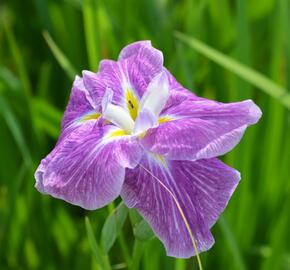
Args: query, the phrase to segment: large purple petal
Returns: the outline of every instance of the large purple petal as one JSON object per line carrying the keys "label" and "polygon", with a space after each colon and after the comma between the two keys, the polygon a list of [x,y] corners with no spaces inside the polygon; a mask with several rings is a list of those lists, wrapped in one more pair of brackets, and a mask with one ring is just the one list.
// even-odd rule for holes
{"label": "large purple petal", "polygon": [[138,53],[129,58],[127,58],[125,62],[121,61],[126,65],[124,67],[127,71],[127,76],[135,90],[140,98],[142,97],[152,79],[162,72],[163,68],[163,56],[162,52],[156,49],[151,46],[142,46],[138,51]]}
{"label": "large purple petal", "polygon": [[170,193],[160,184],[159,180],[170,190],[177,200],[185,216],[195,240],[199,252],[207,250],[213,245],[214,240],[211,234],[210,229],[223,211],[240,179],[239,173],[226,165],[217,159],[200,160],[195,162],[189,161],[167,161],[159,157],[155,157],[146,156],[142,160],[140,165],[134,169],[126,171],[126,176],[121,195],[128,207],[134,207],[142,214],[152,227],[156,234],[164,244],[168,255],[170,256],[186,258],[195,255],[195,251],[187,229],[179,211]]}
{"label": "large purple petal", "polygon": [[195,100],[184,100],[180,102],[174,102],[161,113],[168,116],[172,120],[161,124],[158,127],[150,129],[142,140],[144,147],[153,152],[163,155],[169,159],[186,160],[194,160],[213,157],[222,155],[231,150],[240,140],[244,132],[248,126],[256,123],[261,116],[261,110],[250,100],[241,102],[225,104],[203,99]]}
{"label": "large purple petal", "polygon": [[105,60],[100,62],[98,73],[86,71],[83,72],[83,77],[85,86],[97,102],[100,102],[105,92],[106,88],[110,88],[114,91],[113,102],[119,105],[127,107],[126,92],[131,91],[137,100],[141,98],[148,85],[153,78],[162,71],[163,63],[163,56],[161,52],[151,46],[150,42],[141,42],[137,44],[129,45],[128,48],[123,49],[120,55],[119,61]]}
{"label": "large purple petal", "polygon": [[86,209],[94,209],[99,208],[107,204],[116,198],[119,194],[124,180],[125,168],[132,168],[137,165],[143,152],[142,149],[134,137],[130,136],[117,136],[121,130],[108,126],[101,128],[97,122],[88,121],[81,124],[60,141],[54,149],[46,158],[42,160],[35,174],[36,182],[36,187],[40,192],[49,194],[53,196],[82,207]]}

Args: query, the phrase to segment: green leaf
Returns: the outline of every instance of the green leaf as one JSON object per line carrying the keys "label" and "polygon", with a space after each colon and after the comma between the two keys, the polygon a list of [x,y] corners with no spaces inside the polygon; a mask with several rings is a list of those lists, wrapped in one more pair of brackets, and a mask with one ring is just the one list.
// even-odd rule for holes
{"label": "green leaf", "polygon": [[144,249],[144,243],[143,243],[137,239],[135,239],[133,249],[133,253],[132,260],[128,268],[130,270],[134,270],[139,269],[140,262],[143,255]]}
{"label": "green leaf", "polygon": [[184,270],[186,269],[186,265],[187,261],[185,259],[181,259],[177,258],[176,260],[175,258],[175,270]]}
{"label": "green leaf", "polygon": [[88,237],[90,245],[97,263],[98,263],[101,269],[106,270],[110,270],[111,268],[108,257],[106,254],[104,254],[102,250],[99,246],[95,238],[92,228],[91,224],[88,217],[85,218],[85,223]]}
{"label": "green leaf", "polygon": [[129,214],[130,219],[132,227],[133,227],[134,234],[137,239],[141,241],[146,241],[154,237],[154,234],[150,226],[149,225],[138,212],[134,209],[130,209]]}
{"label": "green leaf", "polygon": [[31,164],[32,160],[32,157],[30,152],[27,146],[27,144],[23,133],[19,122],[17,118],[11,109],[9,104],[1,95],[0,98],[0,114],[2,114],[11,132],[11,133],[15,140],[23,157],[24,161],[27,165]]}
{"label": "green leaf", "polygon": [[19,79],[6,67],[0,66],[0,82],[2,81],[5,85],[6,86],[5,89],[7,89],[7,87],[11,90],[18,91],[21,87],[21,85]]}
{"label": "green leaf", "polygon": [[99,52],[98,43],[99,45],[98,38],[98,31],[96,31],[97,27],[96,19],[96,9],[97,11],[96,5],[96,1],[90,0],[84,0],[82,6],[83,17],[84,23],[84,30],[86,41],[87,50],[88,58],[89,63],[92,70],[97,70],[98,66],[99,59],[98,50]]}
{"label": "green leaf", "polygon": [[118,207],[110,214],[106,220],[102,229],[101,236],[101,245],[102,247],[106,253],[110,250],[123,226],[128,213],[128,208],[123,204],[125,203],[120,203]]}
{"label": "green leaf", "polygon": [[135,209],[131,208],[130,210],[129,208],[129,216],[131,224],[133,228],[139,223],[141,222],[143,218],[141,216]]}
{"label": "green leaf", "polygon": [[247,3],[248,12],[250,17],[256,20],[263,18],[266,15],[272,11],[275,6],[275,4],[278,2],[274,0],[256,0],[254,1],[247,1],[249,2],[244,1]]}
{"label": "green leaf", "polygon": [[176,32],[175,35],[178,39],[185,43],[198,52],[209,58],[211,60],[232,72],[263,91],[270,96],[277,99],[282,104],[290,110],[290,95],[285,88],[277,84],[262,74],[251,68],[246,66],[218,51],[210,47],[197,39],[188,36],[180,32]]}
{"label": "green leaf", "polygon": [[73,67],[71,63],[61,50],[59,48],[53,40],[50,35],[47,31],[43,31],[43,35],[47,43],[56,59],[60,65],[64,70],[70,79],[74,79],[74,78],[77,73],[76,69]]}
{"label": "green leaf", "polygon": [[42,99],[36,98],[34,98],[32,104],[33,104],[33,108],[35,112],[35,121],[37,126],[39,130],[43,130],[44,131],[54,138],[57,138],[59,134],[60,130],[60,126],[62,113],[52,105],[50,104],[46,101]]}
{"label": "green leaf", "polygon": [[101,237],[101,245],[105,252],[109,252],[109,251],[113,245],[116,239],[117,233],[117,225],[116,218],[113,213],[113,215],[110,215],[105,222],[105,223],[102,230]]}
{"label": "green leaf", "polygon": [[227,221],[224,217],[220,217],[218,224],[219,224],[222,232],[225,238],[226,239],[235,262],[237,268],[235,269],[244,270],[246,269],[245,263],[242,256],[235,238],[231,229]]}
{"label": "green leaf", "polygon": [[144,242],[145,241],[147,241],[153,238],[154,237],[154,233],[148,223],[143,219],[142,221],[137,224],[134,228],[134,234],[137,239]]}
{"label": "green leaf", "polygon": [[23,54],[21,50],[13,32],[13,30],[9,23],[9,20],[3,20],[4,28],[7,37],[8,45],[10,49],[13,58],[17,67],[21,82],[22,82],[24,92],[27,98],[29,98],[32,94],[32,89],[27,70],[25,63],[24,64]]}

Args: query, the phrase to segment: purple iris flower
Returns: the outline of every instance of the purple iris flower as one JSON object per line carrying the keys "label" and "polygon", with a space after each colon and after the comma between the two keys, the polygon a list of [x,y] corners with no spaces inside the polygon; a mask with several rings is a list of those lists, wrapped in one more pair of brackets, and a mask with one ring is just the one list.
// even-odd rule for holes
{"label": "purple iris flower", "polygon": [[210,229],[215,223],[227,204],[240,179],[239,173],[215,157],[225,154],[238,144],[247,127],[257,122],[261,116],[261,110],[250,100],[226,104],[198,97],[180,85],[163,65],[163,53],[152,47],[150,41],[141,41],[126,46],[121,52],[117,61],[105,60],[101,61],[98,73],[84,71],[82,78],[76,77],[62,122],[62,128],[59,140],[50,154],[42,160],[35,174],[37,188],[40,192],[45,193],[90,210],[101,208],[115,199],[120,195],[129,208],[136,208],[151,226],[156,234],[164,244],[168,255],[186,258],[196,254],[186,225],[175,202],[177,200],[192,232],[199,252],[207,250],[215,243]]}

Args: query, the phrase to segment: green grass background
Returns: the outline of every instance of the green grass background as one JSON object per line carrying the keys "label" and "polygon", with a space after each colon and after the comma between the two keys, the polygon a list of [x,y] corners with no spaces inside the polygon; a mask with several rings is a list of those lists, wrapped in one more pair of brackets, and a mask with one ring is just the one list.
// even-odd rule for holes
{"label": "green grass background", "polygon": [[[173,269],[177,270],[198,269],[196,259],[178,260],[166,256],[163,245],[155,238],[145,241],[134,241],[132,226],[134,213],[130,213],[131,221],[127,217],[120,234],[119,223],[112,223],[101,233],[104,222],[114,206],[96,211],[88,212],[59,200],[39,194],[34,188],[34,172],[39,162],[53,147],[59,134],[61,117],[67,102],[74,76],[84,69],[97,70],[99,61],[104,58],[115,59],[123,46],[137,40],[150,39],[155,47],[163,51],[165,58],[165,65],[183,85],[204,97],[230,102],[251,98],[262,108],[263,116],[260,122],[248,130],[241,143],[223,159],[241,172],[243,178],[222,217],[212,230],[216,240],[214,247],[201,255],[203,269],[272,270],[290,270],[290,145],[289,115],[290,63],[290,0],[185,0],[181,1],[165,0],[122,0],[5,0],[0,2],[0,269],[111,269],[127,269],[126,264],[131,265],[131,269]],[[115,242],[107,255],[104,247],[109,241]],[[108,236],[118,234],[118,240],[114,241]],[[86,215],[90,219],[85,223]],[[175,32],[181,31],[185,36]]]}

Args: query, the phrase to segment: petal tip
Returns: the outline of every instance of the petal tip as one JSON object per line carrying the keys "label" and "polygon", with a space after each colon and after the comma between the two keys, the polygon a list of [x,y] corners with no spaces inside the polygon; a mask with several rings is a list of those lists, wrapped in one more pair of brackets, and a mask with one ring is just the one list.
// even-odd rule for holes
{"label": "petal tip", "polygon": [[258,122],[262,115],[262,111],[261,110],[252,100],[250,100],[250,104],[251,104],[249,109],[249,113],[252,125],[253,124],[254,124]]}
{"label": "petal tip", "polygon": [[43,168],[40,167],[43,165],[40,165],[37,169],[34,175],[34,177],[36,181],[34,186],[39,192],[44,193],[45,193],[45,191],[43,183],[43,176],[44,172]]}
{"label": "petal tip", "polygon": [[119,55],[118,60],[120,60],[128,58],[136,54],[137,54],[140,49],[140,48],[145,47],[152,47],[151,41],[149,40],[140,40],[142,41],[137,41],[129,44],[124,47],[121,51]]}
{"label": "petal tip", "polygon": [[238,183],[241,179],[241,173],[239,171],[235,170],[235,172],[236,176],[235,174],[236,178],[235,178],[237,182]]}
{"label": "petal tip", "polygon": [[85,77],[91,77],[95,75],[96,73],[93,72],[88,70],[83,70],[82,72],[82,76]]}
{"label": "petal tip", "polygon": [[78,81],[83,79],[78,75],[75,75],[74,81]]}
{"label": "petal tip", "polygon": [[[165,246],[167,256],[178,258],[187,259],[197,255],[196,251],[192,243],[192,248],[187,248],[182,250],[180,249],[174,249],[172,250]],[[209,239],[207,239],[207,241],[200,243],[197,242],[197,239],[194,239],[196,245],[198,245],[198,253],[199,255],[204,252],[207,251],[212,248],[215,242],[215,241],[211,233],[209,231]]]}

